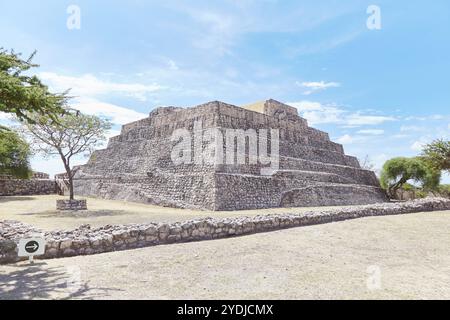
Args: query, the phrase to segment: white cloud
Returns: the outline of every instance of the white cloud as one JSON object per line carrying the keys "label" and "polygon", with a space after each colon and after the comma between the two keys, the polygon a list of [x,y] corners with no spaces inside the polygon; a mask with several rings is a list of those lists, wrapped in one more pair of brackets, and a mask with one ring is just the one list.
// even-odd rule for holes
{"label": "white cloud", "polygon": [[334,104],[325,105],[318,102],[306,101],[302,101],[298,102],[288,102],[287,104],[297,108],[300,115],[308,120],[311,125],[320,124],[338,124],[349,127],[356,127],[366,125],[378,125],[388,121],[395,121],[395,118],[387,116],[367,115],[360,112],[352,113]]}
{"label": "white cloud", "polygon": [[374,170],[378,177],[379,176],[380,176],[382,168],[384,164],[387,160],[391,157],[384,153],[383,153],[375,155],[371,160],[373,161],[374,166]]}
{"label": "white cloud", "polygon": [[322,81],[318,82],[304,82],[300,83],[297,80],[296,85],[300,87],[302,87],[308,89],[302,93],[305,95],[309,95],[316,92],[325,90],[329,88],[338,87],[340,87],[340,83],[334,82],[326,82]]}
{"label": "white cloud", "polygon": [[102,116],[110,119],[113,124],[123,125],[134,121],[148,117],[148,115],[146,114],[112,104],[99,101],[89,98],[80,98],[75,101],[72,105],[72,107],[84,113],[93,115]]}
{"label": "white cloud", "polygon": [[359,143],[366,143],[369,138],[366,136],[356,135],[344,134],[344,135],[336,139],[335,141],[341,144],[345,145],[349,145]]}
{"label": "white cloud", "polygon": [[220,54],[231,53],[229,49],[234,42],[234,38],[243,31],[238,27],[241,25],[235,16],[223,13],[224,12],[217,12],[205,10],[196,10],[188,9],[187,12],[196,22],[203,26],[202,30],[202,36],[194,37],[192,44],[196,47],[202,49],[212,49],[217,50]]}
{"label": "white cloud", "polygon": [[358,132],[359,134],[370,135],[383,135],[385,131],[382,129],[367,129],[363,130],[359,130]]}
{"label": "white cloud", "polygon": [[411,149],[415,151],[422,151],[424,146],[425,146],[426,142],[422,139],[416,141],[411,145]]}
{"label": "white cloud", "polygon": [[299,46],[290,48],[287,51],[288,56],[293,57],[301,55],[311,55],[319,53],[328,51],[351,42],[359,37],[363,32],[359,30],[348,33],[344,33],[318,42],[307,44],[303,44]]}
{"label": "white cloud", "polygon": [[352,114],[347,117],[346,122],[350,125],[376,125],[381,124],[388,121],[395,121],[396,119],[392,117],[386,116],[363,115],[359,113],[355,113],[357,114]]}
{"label": "white cloud", "polygon": [[169,69],[174,71],[179,70],[179,68],[175,61],[174,61],[170,59],[167,62]]}
{"label": "white cloud", "polygon": [[8,127],[12,126],[16,124],[14,119],[12,115],[8,113],[2,112],[0,112],[0,125],[8,126]]}
{"label": "white cloud", "polygon": [[337,139],[336,138],[336,143],[337,142],[341,144],[350,144],[354,142],[354,138],[348,134],[346,134],[342,136]]}
{"label": "white cloud", "polygon": [[401,132],[421,132],[426,130],[426,128],[425,127],[417,126],[401,126],[400,129]]}
{"label": "white cloud", "polygon": [[[228,0],[219,2],[209,1],[202,4],[191,1],[166,1],[164,6],[182,14],[178,22],[173,25],[178,32],[186,33],[184,38],[189,40],[193,47],[207,50],[201,50],[209,56],[228,54],[233,55],[233,48],[246,34],[281,33],[298,33],[316,28],[332,19],[345,19],[348,14],[355,11],[354,6],[342,4],[338,7],[330,8],[326,6],[313,6],[306,4],[298,5],[294,8],[290,5],[282,6],[278,5],[278,0],[266,0],[262,1],[246,0]],[[317,44],[317,38],[300,48],[294,47],[287,53],[291,55],[306,52],[315,52],[338,46],[354,39],[354,33],[329,38]],[[183,20],[185,16],[189,20]],[[273,17],[283,17],[278,19]],[[184,27],[189,24],[189,28]]]}
{"label": "white cloud", "polygon": [[71,89],[70,95],[85,97],[90,97],[100,95],[120,94],[138,99],[138,100],[145,101],[147,100],[147,94],[154,93],[166,89],[162,86],[157,84],[123,83],[104,81],[91,74],[86,74],[78,77],[61,75],[51,72],[43,72],[38,75],[51,89],[53,91],[62,92]]}
{"label": "white cloud", "polygon": [[443,120],[445,117],[443,115],[435,114],[434,115],[426,116],[409,116],[404,119],[407,121],[423,121],[436,120],[434,121]]}
{"label": "white cloud", "polygon": [[8,120],[10,119],[10,115],[9,114],[4,112],[0,112],[0,120]]}
{"label": "white cloud", "polygon": [[122,130],[118,130],[112,129],[111,130],[110,129],[106,135],[107,139],[120,135],[121,131]]}
{"label": "white cloud", "polygon": [[288,104],[298,109],[299,113],[302,117],[306,118],[311,125],[319,124],[334,123],[341,123],[343,118],[345,114],[345,111],[335,106],[331,105],[322,105],[321,103],[309,101],[301,101],[299,102],[293,102]]}

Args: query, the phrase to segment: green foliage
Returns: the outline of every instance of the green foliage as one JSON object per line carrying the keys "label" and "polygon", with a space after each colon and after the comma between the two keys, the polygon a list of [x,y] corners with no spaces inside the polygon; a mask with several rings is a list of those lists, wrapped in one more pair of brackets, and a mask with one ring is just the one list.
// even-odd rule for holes
{"label": "green foliage", "polygon": [[29,158],[31,154],[30,148],[27,142],[22,139],[17,133],[4,127],[0,128],[0,174],[5,175],[10,175],[19,178],[30,178],[32,173],[29,163]]}
{"label": "green foliage", "polygon": [[422,190],[419,190],[415,192],[416,199],[417,198],[422,199],[427,197],[428,195],[428,193],[427,192]]}
{"label": "green foliage", "polygon": [[399,157],[388,160],[384,165],[381,174],[380,181],[383,188],[387,190],[388,194],[392,197],[398,189],[405,185],[409,181],[421,184],[424,189],[431,190],[435,189],[438,185],[440,180],[441,174],[440,172],[429,165],[429,163],[418,157],[412,158]]}
{"label": "green foliage", "polygon": [[42,115],[46,115],[55,120],[64,112],[63,106],[66,104],[68,98],[65,93],[57,94],[50,93],[47,87],[34,75],[28,75],[30,70],[39,66],[31,62],[35,54],[34,52],[26,61],[22,59],[20,54],[9,52],[0,47],[0,111],[12,114],[21,120],[32,121],[32,119],[28,117],[28,113],[35,112]]}
{"label": "green foliage", "polygon": [[422,186],[425,191],[429,191],[436,190],[440,183],[441,177],[441,171],[432,166],[429,162],[425,161],[424,164],[426,168],[426,175],[422,182]]}
{"label": "green foliage", "polygon": [[69,180],[70,192],[70,198],[73,199],[73,184],[72,180],[76,172],[71,166],[71,160],[73,156],[80,155],[88,155],[94,151],[106,138],[106,133],[111,127],[110,122],[96,116],[83,114],[75,110],[67,109],[57,122],[52,120],[48,115],[28,114],[33,122],[22,121],[24,132],[31,138],[33,147],[39,152],[47,156],[56,155],[60,157],[64,165]]}
{"label": "green foliage", "polygon": [[403,190],[407,191],[411,191],[417,189],[414,186],[408,183],[405,183],[402,187]]}
{"label": "green foliage", "polygon": [[423,152],[423,157],[427,159],[437,170],[445,170],[450,171],[450,141],[446,141],[442,139],[438,139],[429,144],[424,147]]}
{"label": "green foliage", "polygon": [[450,198],[450,184],[443,184],[445,185],[440,185],[438,186],[438,190],[439,194],[441,194],[443,196]]}

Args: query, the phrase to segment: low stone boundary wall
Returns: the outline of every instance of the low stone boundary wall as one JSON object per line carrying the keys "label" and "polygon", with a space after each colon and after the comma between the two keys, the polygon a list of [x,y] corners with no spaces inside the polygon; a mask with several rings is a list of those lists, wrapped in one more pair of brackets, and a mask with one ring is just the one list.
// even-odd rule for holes
{"label": "low stone boundary wall", "polygon": [[41,195],[56,194],[56,185],[54,180],[40,179],[0,179],[0,196],[8,196],[31,195]]}
{"label": "low stone boundary wall", "polygon": [[[384,203],[380,204],[326,209],[319,211],[264,215],[249,217],[227,218],[208,218],[167,224],[163,223],[134,224],[119,226],[108,225],[94,230],[88,224],[71,231],[54,231],[43,234],[47,241],[45,256],[37,257],[45,259],[81,255],[87,255],[163,244],[216,239],[276,230],[280,229],[319,224],[371,216],[391,215],[442,210],[450,210],[450,200],[442,198],[429,198],[402,203]],[[12,221],[2,221],[0,225],[0,263],[8,263],[20,260],[17,256],[17,244],[19,239],[39,232],[31,226]]]}

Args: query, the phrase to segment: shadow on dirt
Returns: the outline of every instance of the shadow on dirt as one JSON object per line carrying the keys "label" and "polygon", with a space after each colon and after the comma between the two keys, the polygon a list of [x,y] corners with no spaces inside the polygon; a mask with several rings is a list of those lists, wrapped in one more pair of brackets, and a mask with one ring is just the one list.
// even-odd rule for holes
{"label": "shadow on dirt", "polygon": [[129,215],[130,213],[129,211],[121,210],[99,210],[77,211],[58,211],[54,211],[34,212],[30,213],[26,213],[20,214],[26,216],[33,216],[45,218],[92,218],[99,217],[114,216]]}
{"label": "shadow on dirt", "polygon": [[82,281],[82,274],[79,268],[75,266],[73,268],[57,267],[50,267],[44,262],[38,262],[32,265],[22,264],[7,265],[3,266],[0,275],[0,300],[42,299],[94,299],[97,297],[103,297],[108,296],[109,291],[118,289],[96,288],[94,289],[89,287],[88,283]]}

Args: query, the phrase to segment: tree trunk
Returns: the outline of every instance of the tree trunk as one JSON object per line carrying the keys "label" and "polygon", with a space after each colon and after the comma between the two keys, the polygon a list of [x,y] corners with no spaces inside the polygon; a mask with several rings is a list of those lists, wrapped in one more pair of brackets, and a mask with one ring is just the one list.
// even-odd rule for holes
{"label": "tree trunk", "polygon": [[403,176],[398,182],[388,188],[388,191],[390,198],[395,198],[398,189],[399,189],[409,180]]}
{"label": "tree trunk", "polygon": [[72,171],[70,167],[65,161],[64,163],[65,169],[68,176],[69,186],[69,198],[70,200],[74,200],[74,195],[73,180]]}
{"label": "tree trunk", "polygon": [[74,196],[73,179],[72,171],[70,167],[70,163],[68,158],[67,160],[63,153],[59,148],[58,151],[62,160],[64,164],[65,169],[68,176],[69,184],[69,198],[70,200],[74,200]]}
{"label": "tree trunk", "polygon": [[71,175],[71,172],[67,174],[69,174],[69,194],[70,198],[68,199],[73,200],[74,200],[74,194],[73,179]]}

